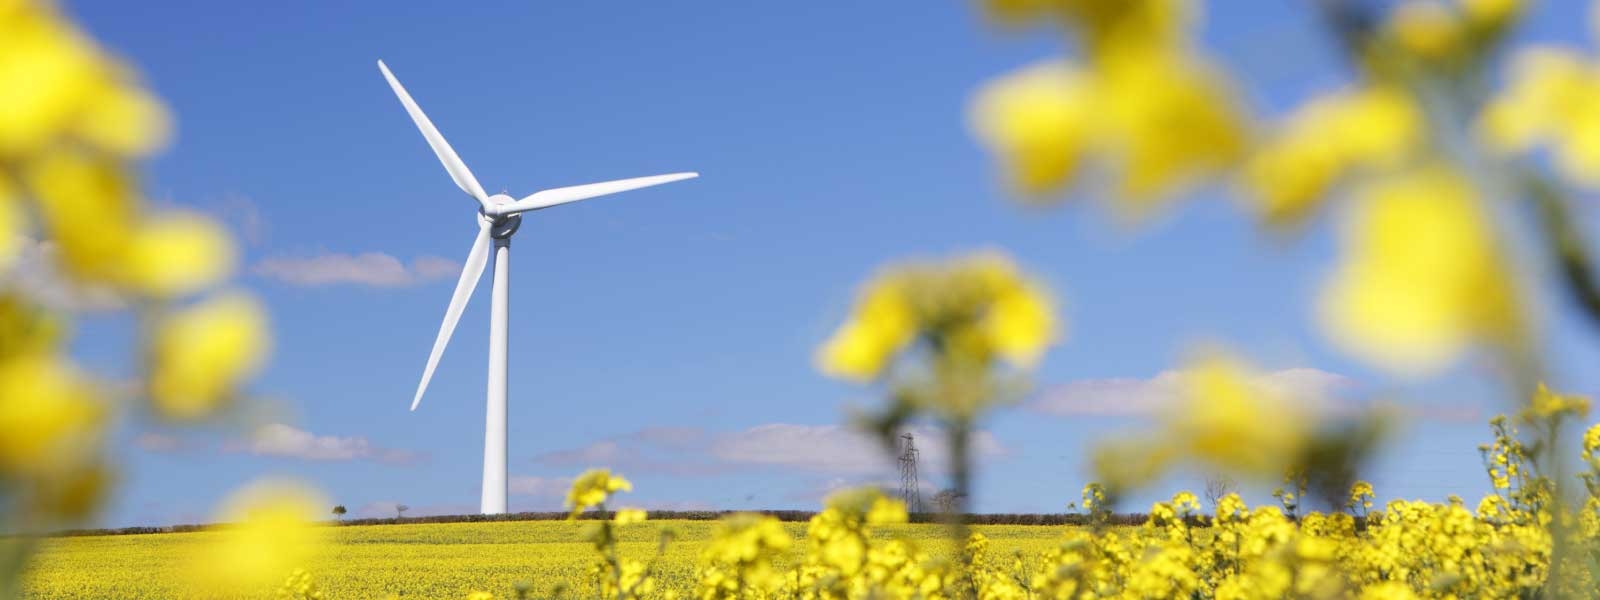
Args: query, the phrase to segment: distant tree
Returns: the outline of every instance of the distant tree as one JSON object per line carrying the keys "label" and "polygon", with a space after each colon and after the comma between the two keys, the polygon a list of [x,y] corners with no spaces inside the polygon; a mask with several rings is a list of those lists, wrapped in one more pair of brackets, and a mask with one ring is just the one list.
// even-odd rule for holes
{"label": "distant tree", "polygon": [[1232,479],[1225,475],[1218,473],[1210,476],[1206,479],[1204,493],[1214,512],[1216,511],[1221,499],[1235,491],[1236,484]]}
{"label": "distant tree", "polygon": [[336,518],[342,520],[343,516],[347,514],[347,508],[343,505],[337,505],[332,508],[332,514],[336,516]]}
{"label": "distant tree", "polygon": [[965,495],[952,488],[947,488],[934,495],[933,502],[940,512],[945,513],[955,512],[960,507]]}
{"label": "distant tree", "polygon": [[404,511],[405,512],[411,508],[407,505],[403,504],[396,504],[395,508],[397,512],[397,519],[403,518]]}

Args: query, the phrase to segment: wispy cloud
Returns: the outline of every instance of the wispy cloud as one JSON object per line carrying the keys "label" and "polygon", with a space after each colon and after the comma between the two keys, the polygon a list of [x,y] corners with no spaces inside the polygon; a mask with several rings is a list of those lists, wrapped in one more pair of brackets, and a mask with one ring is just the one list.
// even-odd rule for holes
{"label": "wispy cloud", "polygon": [[313,461],[344,461],[367,460],[397,464],[414,463],[419,457],[410,451],[378,447],[364,437],[358,436],[343,437],[317,434],[280,423],[272,423],[257,428],[248,440],[236,440],[224,444],[223,451],[238,453]]}
{"label": "wispy cloud", "polygon": [[547,499],[555,499],[564,498],[571,486],[573,479],[569,477],[512,476],[507,480],[508,493],[512,495],[533,497]]}
{"label": "wispy cloud", "polygon": [[[1168,370],[1146,379],[1129,378],[1089,379],[1070,382],[1047,389],[1027,405],[1030,409],[1041,413],[1064,416],[1142,417],[1158,414],[1175,406],[1181,401],[1183,390],[1183,371]],[[1258,374],[1250,383],[1258,389],[1291,398],[1316,410],[1335,410],[1345,391],[1354,387],[1354,381],[1342,375],[1312,368],[1292,368]]]}
{"label": "wispy cloud", "polygon": [[245,243],[253,247],[259,247],[265,242],[268,234],[268,226],[258,204],[249,196],[235,192],[224,193],[220,199],[206,203],[202,209],[211,214],[234,229]]}
{"label": "wispy cloud", "polygon": [[328,253],[307,257],[269,257],[257,262],[251,271],[256,275],[291,285],[306,287],[318,287],[340,285],[355,285],[375,287],[398,287],[416,285],[453,278],[459,272],[460,264],[451,260],[434,256],[421,256],[411,261],[409,265],[394,256],[379,252],[367,252],[358,254]]}
{"label": "wispy cloud", "polygon": [[[815,474],[857,478],[892,471],[895,462],[878,440],[854,428],[838,425],[816,425],[773,423],[731,432],[711,432],[696,428],[650,428],[598,441],[579,447],[547,453],[534,458],[539,465],[560,468],[612,467],[633,472],[656,472],[681,476],[714,475],[742,469],[788,469]],[[913,428],[923,461],[937,465],[947,460],[948,452],[941,438],[932,428]],[[1002,457],[1008,452],[989,431],[979,431],[973,441],[980,458]]]}

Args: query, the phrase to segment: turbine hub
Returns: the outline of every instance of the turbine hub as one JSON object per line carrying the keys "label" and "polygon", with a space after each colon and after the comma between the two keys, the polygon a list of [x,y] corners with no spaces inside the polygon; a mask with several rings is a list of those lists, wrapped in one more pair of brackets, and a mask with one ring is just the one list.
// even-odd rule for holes
{"label": "turbine hub", "polygon": [[512,215],[503,217],[496,217],[491,228],[491,236],[497,239],[509,239],[517,230],[520,226],[521,220],[521,215]]}

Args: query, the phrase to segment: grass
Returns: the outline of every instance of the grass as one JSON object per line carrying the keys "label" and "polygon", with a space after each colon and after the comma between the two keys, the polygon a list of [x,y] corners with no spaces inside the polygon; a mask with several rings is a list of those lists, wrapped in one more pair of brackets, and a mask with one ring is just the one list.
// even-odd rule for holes
{"label": "grass", "polygon": [[[329,598],[461,598],[478,589],[508,598],[515,582],[532,582],[535,597],[547,597],[555,584],[564,582],[585,597],[585,576],[595,554],[582,535],[589,523],[561,521],[509,521],[340,526],[325,528],[325,542],[306,567]],[[23,580],[24,598],[171,598],[183,596],[187,561],[220,534],[214,530],[140,535],[90,535],[44,539]],[[657,570],[662,588],[692,593],[696,557],[710,536],[714,522],[700,520],[662,520],[622,528],[623,555],[646,559],[655,552],[658,527],[668,527],[678,534]],[[982,525],[975,527],[991,539],[991,552],[1006,556],[1014,549],[1033,555],[1057,543],[1066,526]],[[910,524],[886,529],[881,533],[914,538],[932,553],[945,548],[945,527],[934,524]],[[795,538],[791,561],[803,552],[804,523],[789,522],[784,525]],[[271,597],[271,589],[240,595],[245,598]]]}

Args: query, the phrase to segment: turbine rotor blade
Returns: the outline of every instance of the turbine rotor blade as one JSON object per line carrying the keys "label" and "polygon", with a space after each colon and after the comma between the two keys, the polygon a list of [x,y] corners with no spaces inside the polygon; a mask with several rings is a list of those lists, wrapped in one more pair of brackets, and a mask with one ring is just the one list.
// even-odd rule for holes
{"label": "turbine rotor blade", "polygon": [[412,411],[416,410],[422,396],[431,379],[440,358],[484,270],[487,261],[489,243],[492,225],[487,219],[480,216],[478,220],[480,228],[466,261],[431,352],[424,372],[411,407]]}
{"label": "turbine rotor blade", "polygon": [[576,201],[698,177],[698,173],[690,172],[676,173],[633,178],[557,188],[540,191],[512,203],[495,207],[492,214],[511,214],[540,209]]}
{"label": "turbine rotor blade", "polygon": [[378,64],[382,73],[440,161],[458,187],[476,199],[482,208],[489,208],[488,196],[470,171],[409,94],[393,75],[381,59]]}

